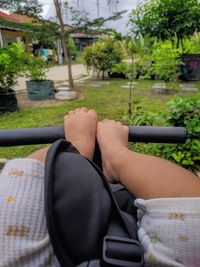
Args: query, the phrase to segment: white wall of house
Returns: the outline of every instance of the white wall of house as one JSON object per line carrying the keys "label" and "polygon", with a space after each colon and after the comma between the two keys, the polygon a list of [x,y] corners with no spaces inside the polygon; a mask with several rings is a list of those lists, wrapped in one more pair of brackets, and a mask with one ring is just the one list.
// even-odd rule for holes
{"label": "white wall of house", "polygon": [[0,30],[0,46],[3,46],[3,40],[1,28]]}

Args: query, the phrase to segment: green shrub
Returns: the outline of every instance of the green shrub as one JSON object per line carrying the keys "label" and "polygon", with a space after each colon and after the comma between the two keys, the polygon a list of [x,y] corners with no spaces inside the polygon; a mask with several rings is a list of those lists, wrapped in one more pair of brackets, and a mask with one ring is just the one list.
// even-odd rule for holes
{"label": "green shrub", "polygon": [[142,55],[144,56],[139,56],[135,62],[135,75],[136,79],[154,79],[154,71],[152,63],[152,59],[150,55]]}
{"label": "green shrub", "polygon": [[88,69],[91,70],[97,71],[97,76],[99,77],[102,72],[102,78],[104,79],[106,70],[107,72],[111,71],[114,65],[120,63],[123,58],[123,50],[120,42],[115,41],[117,40],[111,39],[106,39],[108,40],[99,41],[88,47],[84,50],[84,57],[85,63]]}
{"label": "green shrub", "polygon": [[146,110],[136,102],[133,102],[134,110],[133,108],[133,113],[131,117],[131,119],[129,116],[125,115],[122,117],[122,119],[125,123],[129,125],[140,126],[151,126],[157,124],[157,120],[158,121],[160,122],[160,118],[159,114],[158,114],[154,112],[150,112]]}
{"label": "green shrub", "polygon": [[185,99],[177,97],[173,100],[169,102],[170,107],[170,114],[166,117],[166,122],[173,126],[178,126],[186,127],[188,136],[186,144],[173,146],[172,145],[166,146],[160,146],[160,151],[161,155],[168,159],[172,160],[186,168],[193,170],[196,170],[200,168],[200,109],[200,101],[199,96],[189,99]]}
{"label": "green shrub", "polygon": [[69,49],[70,47],[71,55],[74,57],[78,56],[77,55],[77,49],[74,39],[71,37],[69,37],[68,43]]}
{"label": "green shrub", "polygon": [[31,80],[36,81],[40,81],[45,79],[46,75],[46,71],[48,68],[49,67],[47,62],[46,62],[41,58],[40,57],[28,56],[27,59],[27,71],[26,76]]}
{"label": "green shrub", "polygon": [[113,66],[110,72],[110,76],[113,77],[113,76],[121,78],[129,78],[130,69],[130,65],[125,62],[120,62],[122,63],[118,63]]}
{"label": "green shrub", "polygon": [[179,127],[186,127],[187,131],[187,140],[185,144],[178,145],[172,144],[174,145],[162,144],[164,145],[154,144],[141,144],[137,143],[130,146],[135,151],[141,153],[149,154],[161,157],[173,161],[178,164],[190,170],[195,171],[200,169],[200,99],[200,95],[196,96],[198,97],[193,97],[185,99],[180,97],[176,97],[168,103],[169,107],[169,111],[168,115],[158,113],[150,112],[143,110],[140,106],[136,105],[134,111],[132,118],[128,118],[128,116],[123,116],[122,120],[129,125],[150,125],[148,126],[157,125],[165,125]]}
{"label": "green shrub", "polygon": [[133,77],[137,79],[149,79],[152,75],[152,70],[151,72],[152,66],[152,54],[151,56],[153,42],[152,38],[151,38],[147,35],[142,38],[138,39],[135,39],[129,36],[128,35],[123,43],[126,50],[126,52],[128,56],[131,61],[131,66],[129,74],[129,78]]}
{"label": "green shrub", "polygon": [[154,74],[160,78],[166,81],[171,81],[175,80],[179,77],[180,73],[179,74],[178,69],[181,63],[179,59],[179,50],[172,47],[172,45],[169,40],[164,42],[158,41],[160,42],[156,41],[153,46],[152,56],[153,60],[153,66]]}
{"label": "green shrub", "polygon": [[20,73],[24,70],[24,61],[25,53],[22,47],[22,44],[18,44],[14,43],[8,46],[0,47],[0,91],[3,92],[8,92],[17,82],[17,78]]}
{"label": "green shrub", "polygon": [[195,54],[200,54],[200,33],[195,33],[197,34],[193,34],[195,35],[189,39],[185,39],[184,42],[184,51],[183,51],[184,53]]}

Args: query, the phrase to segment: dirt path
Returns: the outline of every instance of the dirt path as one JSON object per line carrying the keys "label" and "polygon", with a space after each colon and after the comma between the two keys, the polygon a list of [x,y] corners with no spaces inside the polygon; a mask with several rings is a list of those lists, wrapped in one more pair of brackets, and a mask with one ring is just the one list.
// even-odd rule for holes
{"label": "dirt path", "polygon": [[[46,74],[46,78],[54,81],[55,82],[68,80],[68,74],[67,67],[66,65],[64,66],[57,66],[50,68],[48,72]],[[78,65],[72,65],[72,70],[73,78],[76,79],[77,77],[81,77],[81,75],[87,74],[85,67],[81,64],[76,64]],[[24,77],[20,77],[19,79],[18,77],[18,85],[15,86],[15,91],[19,91],[27,89],[26,88],[26,82],[28,79]]]}

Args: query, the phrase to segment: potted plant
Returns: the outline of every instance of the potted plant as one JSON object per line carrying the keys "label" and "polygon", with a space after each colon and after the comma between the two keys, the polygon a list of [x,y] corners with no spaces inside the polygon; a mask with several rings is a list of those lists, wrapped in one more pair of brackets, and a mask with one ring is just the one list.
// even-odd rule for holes
{"label": "potted plant", "polygon": [[14,43],[8,46],[0,47],[0,113],[11,112],[18,110],[18,105],[16,95],[14,90],[13,89],[14,85],[17,84],[17,79],[20,73],[24,68],[24,64],[23,64],[25,52],[24,51],[21,44]]}
{"label": "potted plant", "polygon": [[36,57],[30,56],[28,61],[27,72],[27,77],[31,78],[30,79],[29,81],[26,81],[28,98],[30,100],[41,100],[50,99],[54,97],[55,93],[54,86],[54,82],[51,80],[44,79],[46,78],[46,71],[49,67],[48,63],[46,62],[42,59],[38,57]]}

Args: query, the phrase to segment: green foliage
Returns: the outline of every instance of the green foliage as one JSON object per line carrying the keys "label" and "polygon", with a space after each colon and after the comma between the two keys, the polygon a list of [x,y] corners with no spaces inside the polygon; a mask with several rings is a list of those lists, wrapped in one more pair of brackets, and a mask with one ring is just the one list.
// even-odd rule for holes
{"label": "green foliage", "polygon": [[186,144],[175,146],[161,146],[160,151],[163,156],[180,164],[184,167],[189,168],[187,169],[195,170],[200,168],[200,127],[200,101],[199,94],[196,98],[185,99],[178,97],[169,102],[170,107],[170,114],[166,117],[166,122],[173,126],[179,126],[186,127],[188,136]]}
{"label": "green foliage", "polygon": [[76,56],[77,54],[77,48],[73,38],[71,37],[69,37],[68,40],[68,47],[70,48],[71,54],[72,56]]}
{"label": "green foliage", "polygon": [[179,59],[179,53],[178,49],[173,48],[171,43],[168,41],[164,41],[166,42],[155,42],[153,46],[152,55],[153,65],[151,70],[153,71],[155,75],[159,76],[160,79],[162,79],[166,81],[171,81],[175,80],[179,77],[180,73],[178,71],[178,67],[179,67],[181,63]]}
{"label": "green foliage", "polygon": [[[180,75],[180,67],[185,64],[181,60],[181,55],[184,53],[196,54],[200,53],[200,34],[195,33],[190,39],[186,38],[183,41],[183,48],[175,48],[169,40],[162,41],[150,38],[147,36],[144,38],[138,39],[134,39],[130,37],[126,38],[125,42],[124,42],[127,53],[129,57],[132,61],[132,69],[129,76],[133,75],[134,78],[141,79],[155,79],[156,77],[162,80],[169,81],[173,81],[177,80]],[[175,43],[177,38],[175,38],[174,41]]]}
{"label": "green foliage", "polygon": [[0,47],[0,91],[3,92],[8,92],[17,82],[17,78],[20,73],[24,70],[24,63],[25,53],[22,47],[22,44],[12,43],[14,44],[12,44],[8,46]]}
{"label": "green foliage", "polygon": [[177,145],[161,145],[149,144],[145,145],[141,144],[134,144],[133,149],[137,152],[151,154],[157,156],[162,156],[163,158],[171,160],[180,165],[188,169],[195,171],[200,169],[200,122],[200,99],[198,94],[197,96],[185,99],[180,97],[176,97],[169,102],[168,103],[169,109],[169,113],[166,114],[161,112],[150,112],[141,107],[140,103],[135,102],[133,115],[130,119],[127,115],[122,116],[122,120],[129,125],[145,125],[149,126],[154,125],[167,125],[177,127],[185,127],[187,130],[187,140],[185,144]]}
{"label": "green foliage", "polygon": [[132,114],[131,118],[126,115],[123,116],[122,119],[125,123],[129,125],[140,126],[151,126],[155,124],[159,117],[159,115],[158,114],[154,112],[150,112],[146,110],[140,105],[136,102],[133,102],[134,106],[133,114]]}
{"label": "green foliage", "polygon": [[130,24],[132,24],[132,32],[137,36],[143,36],[146,34],[150,34],[150,36],[156,37],[162,40],[166,40],[170,39],[173,45],[176,36],[176,47],[179,47],[182,43],[184,37],[191,36],[200,29],[200,4],[199,0],[145,0],[140,2],[137,6],[137,8],[132,11],[132,15],[130,17]]}
{"label": "green foliage", "polygon": [[27,61],[27,71],[26,76],[31,80],[36,81],[40,81],[45,79],[46,73],[45,73],[48,68],[49,67],[47,62],[45,62],[42,58],[30,56],[28,56]]}
{"label": "green foliage", "polygon": [[8,10],[14,13],[18,13],[34,17],[38,17],[42,12],[42,6],[39,2],[38,0],[0,0],[0,7]]}
{"label": "green foliage", "polygon": [[28,23],[24,24],[23,29],[25,31],[29,38],[35,41],[39,42],[39,43],[41,46],[55,49],[56,47],[56,42],[59,37],[59,25],[56,23],[40,20],[39,23]]}
{"label": "green foliage", "polygon": [[72,28],[67,30],[68,33],[73,32],[84,32],[97,34],[97,33],[101,34],[105,30],[104,27],[107,22],[114,21],[121,19],[122,17],[127,11],[125,10],[113,13],[111,16],[107,17],[98,17],[94,19],[91,19],[88,12],[78,9],[74,8],[74,5],[70,5],[68,1],[64,1],[64,9],[65,15],[68,19]]}
{"label": "green foliage", "polygon": [[147,35],[143,37],[145,38],[135,39],[129,36],[125,39],[124,44],[126,51],[128,55],[131,60],[131,66],[130,71],[129,78],[133,77],[137,78],[137,79],[142,77],[145,78],[150,78],[152,74],[151,75],[152,59],[152,54],[151,56],[152,51],[153,39]]}
{"label": "green foliage", "polygon": [[189,40],[188,38],[184,40],[183,44],[184,48],[184,51],[183,51],[186,55],[186,53],[191,54],[200,54],[200,33],[198,33],[194,34]]}
{"label": "green foliage", "polygon": [[115,75],[119,77],[122,76],[124,78],[128,78],[130,73],[130,65],[125,62],[122,62],[115,64],[112,68],[110,72],[112,78],[112,75]]}
{"label": "green foliage", "polygon": [[95,43],[91,46],[87,47],[84,52],[84,57],[85,63],[88,69],[93,69],[91,70],[97,71],[99,78],[101,71],[102,73],[102,77],[104,80],[105,73],[106,71],[110,72],[115,64],[116,64],[120,63],[123,58],[123,51],[121,43],[116,41],[112,39],[109,39]]}

